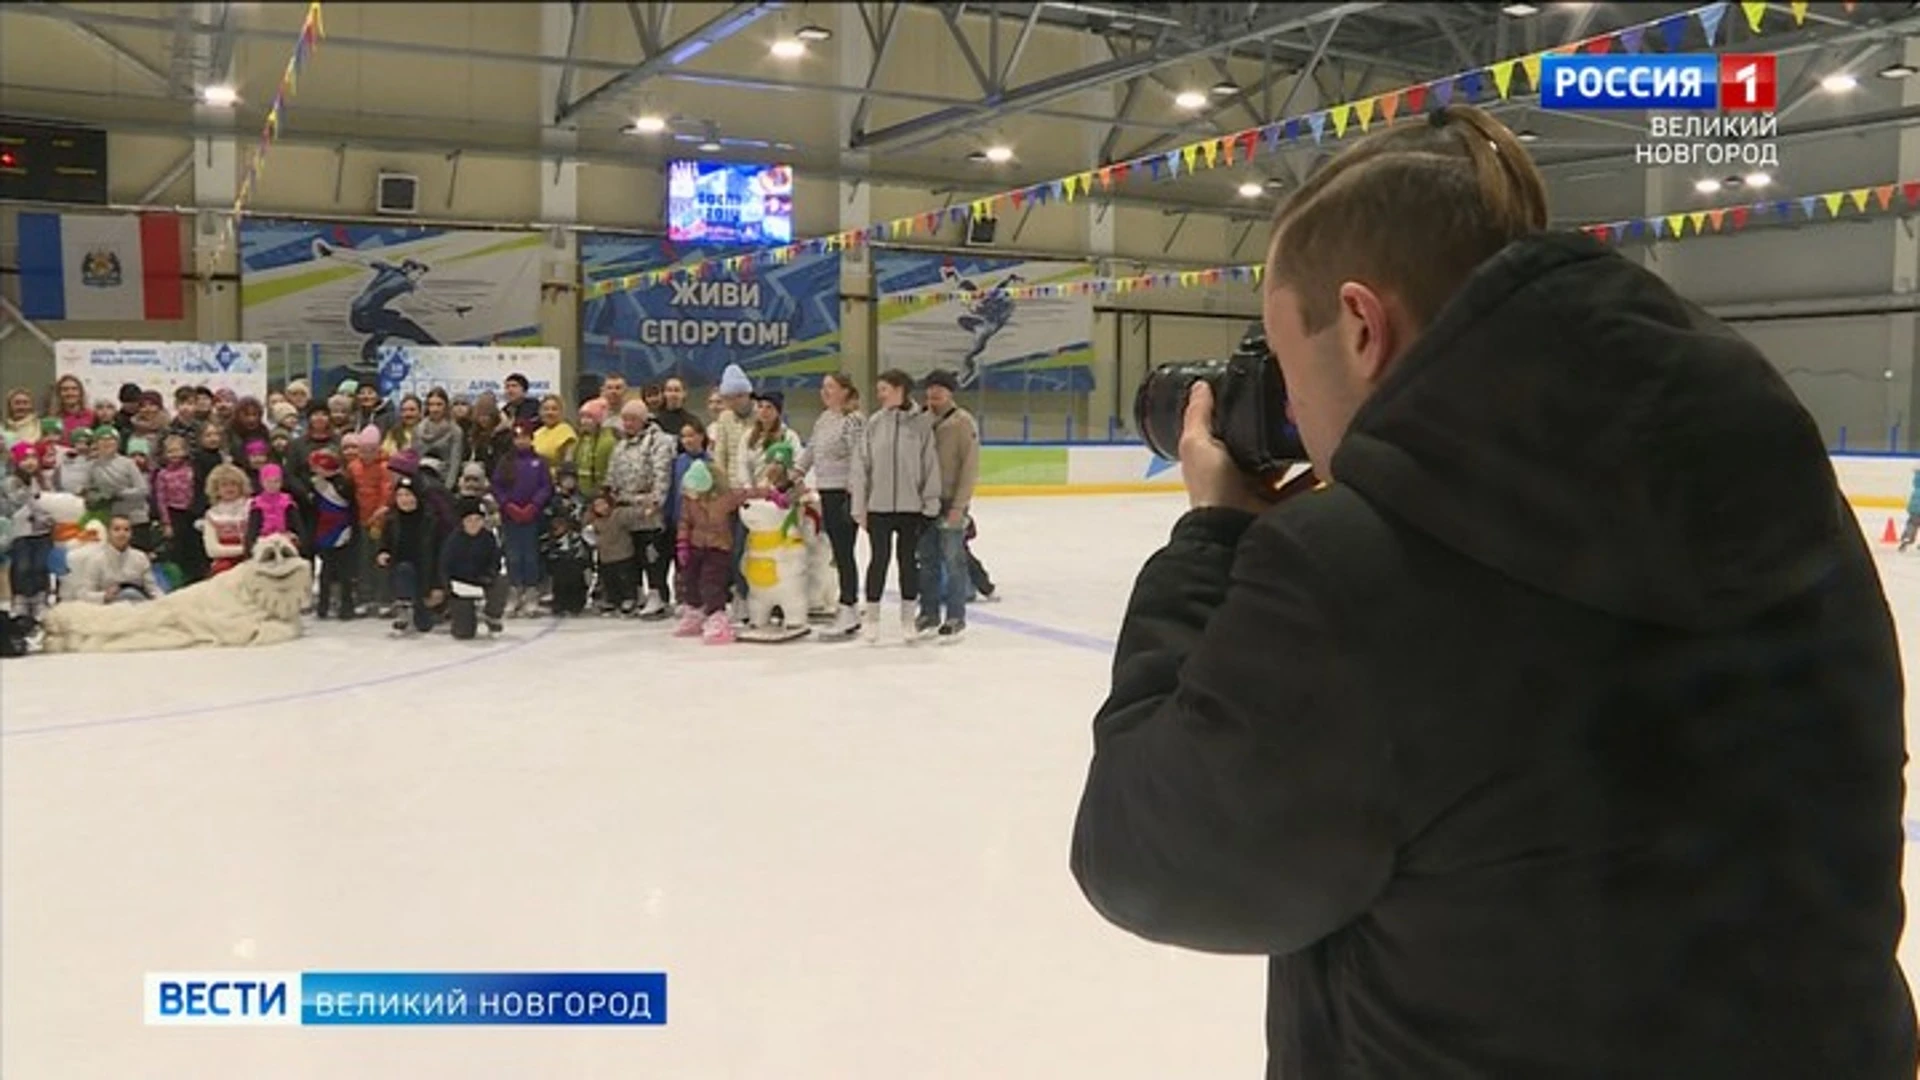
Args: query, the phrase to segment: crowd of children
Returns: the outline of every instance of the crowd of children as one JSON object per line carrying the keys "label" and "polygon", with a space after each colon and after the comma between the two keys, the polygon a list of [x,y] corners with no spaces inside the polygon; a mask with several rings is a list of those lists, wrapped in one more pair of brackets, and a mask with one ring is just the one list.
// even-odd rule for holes
{"label": "crowd of children", "polygon": [[[728,367],[702,420],[687,409],[680,379],[631,393],[616,375],[576,410],[577,428],[557,395],[534,401],[522,376],[507,378],[503,397],[454,400],[442,390],[387,401],[374,386],[345,382],[323,400],[298,379],[264,401],[194,386],[166,395],[133,385],[89,407],[80,380],[62,377],[41,408],[23,388],[6,393],[0,436],[9,469],[0,487],[0,580],[16,617],[37,619],[49,602],[99,601],[103,591],[58,579],[47,493],[77,497],[115,540],[115,551],[149,556],[158,588],[176,589],[233,569],[265,535],[288,534],[317,564],[314,618],[388,617],[397,633],[426,633],[447,622],[457,638],[501,630],[503,618],[587,612],[663,621],[679,606],[677,633],[725,644],[744,612],[742,503],[753,497],[817,501],[840,581],[831,637],[878,631],[877,607],[891,540],[899,540],[904,634],[958,638],[967,600],[993,596],[993,586],[962,540],[921,540],[973,534],[968,506],[979,447],[973,421],[946,396],[952,377],[937,373],[928,380],[929,409],[912,402],[904,374],[883,375],[882,407],[868,422],[850,377],[829,376],[811,445],[786,425],[779,391],[755,392],[740,368]],[[864,606],[859,606],[852,537],[862,527],[877,537]],[[109,588],[105,599],[141,599]]]}

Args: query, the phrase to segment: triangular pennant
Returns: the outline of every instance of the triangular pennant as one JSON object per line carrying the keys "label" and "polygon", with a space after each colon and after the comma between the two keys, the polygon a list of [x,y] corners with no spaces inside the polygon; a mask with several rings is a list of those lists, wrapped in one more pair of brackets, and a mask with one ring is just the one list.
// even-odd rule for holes
{"label": "triangular pennant", "polygon": [[1729,4],[1723,1],[1698,10],[1697,14],[1705,32],[1707,44],[1710,46],[1716,43],[1719,28],[1724,18]]}
{"label": "triangular pennant", "polygon": [[1017,211],[1022,209],[1027,197],[1026,192],[1017,189],[1009,193],[1009,197],[1012,208]]}
{"label": "triangular pennant", "polygon": [[1349,106],[1345,104],[1339,104],[1329,111],[1337,139],[1344,136],[1348,121]]}
{"label": "triangular pennant", "polygon": [[1423,110],[1427,91],[1427,84],[1417,84],[1406,89],[1406,105],[1409,113],[1417,114]]}
{"label": "triangular pennant", "polygon": [[1176,177],[1180,174],[1182,162],[1186,160],[1185,153],[1181,150],[1176,149],[1167,153],[1164,158],[1167,168],[1169,177]]}
{"label": "triangular pennant", "polygon": [[1867,209],[1867,202],[1870,195],[1869,188],[1859,188],[1848,191],[1848,197],[1858,212],[1865,213]]}
{"label": "triangular pennant", "polygon": [[1162,179],[1162,170],[1164,166],[1163,158],[1158,157],[1147,159],[1147,164],[1150,175],[1150,179],[1157,182]]}
{"label": "triangular pennant", "polygon": [[1289,142],[1297,141],[1301,134],[1301,120],[1297,117],[1286,119],[1283,134],[1283,140]]}
{"label": "triangular pennant", "polygon": [[1127,180],[1131,170],[1131,165],[1127,162],[1122,162],[1114,167],[1115,178],[1116,182],[1123,182]]}
{"label": "triangular pennant", "polygon": [[1503,100],[1509,97],[1514,65],[1514,61],[1508,60],[1492,64],[1488,69],[1492,76],[1498,96]]}
{"label": "triangular pennant", "polygon": [[1587,52],[1596,55],[1604,55],[1611,51],[1612,41],[1612,35],[1603,34],[1591,39],[1585,43]]}
{"label": "triangular pennant", "polygon": [[1366,98],[1355,104],[1355,112],[1363,132],[1368,131],[1376,109],[1376,98]]}
{"label": "triangular pennant", "polygon": [[1249,160],[1253,159],[1256,144],[1260,133],[1251,128],[1240,133],[1237,139],[1241,147],[1242,156]]}
{"label": "triangular pennant", "polygon": [[1090,195],[1092,191],[1093,177],[1093,173],[1089,171],[1079,175],[1078,180],[1079,193],[1083,196]]}
{"label": "triangular pennant", "polygon": [[1612,241],[1617,244],[1624,239],[1627,227],[1626,223],[1623,222],[1619,223],[1614,223],[1610,228]]}
{"label": "triangular pennant", "polygon": [[1885,211],[1890,209],[1892,197],[1894,192],[1894,185],[1888,184],[1875,188],[1874,193],[1877,202],[1881,210]]}
{"label": "triangular pennant", "polygon": [[1706,218],[1706,213],[1703,211],[1694,211],[1687,215],[1688,221],[1692,225],[1694,233],[1697,235],[1703,232]]}
{"label": "triangular pennant", "polygon": [[1920,181],[1911,181],[1901,184],[1902,197],[1910,204],[1920,203]]}
{"label": "triangular pennant", "polygon": [[1190,144],[1181,149],[1181,159],[1188,173],[1195,172],[1196,163],[1199,157],[1200,151],[1198,144]]}
{"label": "triangular pennant", "polygon": [[1662,21],[1659,25],[1666,51],[1671,52],[1678,51],[1683,41],[1686,28],[1685,15],[1681,14],[1672,16]]}
{"label": "triangular pennant", "polygon": [[1325,115],[1322,111],[1310,114],[1307,118],[1315,144],[1319,144],[1322,140],[1325,124]]}
{"label": "triangular pennant", "polygon": [[1644,51],[1644,38],[1646,31],[1646,25],[1637,25],[1621,29],[1617,35],[1623,50],[1631,54],[1637,54]]}
{"label": "triangular pennant", "polygon": [[1677,238],[1683,235],[1686,218],[1684,214],[1675,213],[1666,215],[1665,220],[1670,234]]}
{"label": "triangular pennant", "polygon": [[1521,58],[1520,63],[1526,74],[1529,86],[1535,92],[1539,92],[1542,63],[1542,54],[1535,54]]}
{"label": "triangular pennant", "polygon": [[1480,96],[1482,88],[1480,72],[1474,71],[1465,73],[1458,77],[1458,84],[1461,96],[1465,102],[1470,103]]}
{"label": "triangular pennant", "polygon": [[1261,132],[1261,138],[1269,152],[1277,150],[1284,133],[1284,126],[1278,123],[1274,123],[1266,126]]}
{"label": "triangular pennant", "polygon": [[[1782,199],[1774,204],[1774,209],[1777,216],[1783,220],[1787,220],[1791,218],[1792,203]],[[1811,216],[1812,198],[1807,198],[1804,202],[1806,212]]]}
{"label": "triangular pennant", "polygon": [[[1816,214],[1815,208],[1819,200],[1818,196],[1807,196],[1800,199],[1799,203],[1803,213],[1810,220],[1815,218]],[[1837,214],[1837,202],[1838,196],[1836,196],[1836,206],[1835,211]]]}
{"label": "triangular pennant", "polygon": [[1395,90],[1379,96],[1380,112],[1383,122],[1390,123],[1394,120],[1399,108],[1400,91]]}
{"label": "triangular pennant", "polygon": [[1212,168],[1220,164],[1220,157],[1221,149],[1219,140],[1210,140],[1202,144],[1202,152],[1207,167]]}
{"label": "triangular pennant", "polygon": [[1856,6],[1856,0],[1843,0],[1843,11],[1847,14],[1851,14]]}
{"label": "triangular pennant", "polygon": [[1736,231],[1744,228],[1747,223],[1749,211],[1747,206],[1737,206],[1731,209],[1731,218],[1732,226]]}
{"label": "triangular pennant", "polygon": [[1712,230],[1718,232],[1722,227],[1725,210],[1721,209],[1714,209],[1707,211],[1707,219]]}
{"label": "triangular pennant", "polygon": [[1103,167],[1097,171],[1098,180],[1102,190],[1105,191],[1110,190],[1112,185],[1112,173],[1113,171],[1111,167]]}
{"label": "triangular pennant", "polygon": [[1432,84],[1432,97],[1436,109],[1446,108],[1452,100],[1454,88],[1453,80],[1449,78],[1438,80]]}
{"label": "triangular pennant", "polygon": [[[1794,2],[1789,4],[1790,11],[1797,27],[1803,24],[1809,8],[1811,4],[1804,2]],[[1849,10],[1852,4],[1848,4]]]}
{"label": "triangular pennant", "polygon": [[1831,216],[1837,218],[1840,214],[1845,197],[1844,193],[1834,192],[1819,197],[1824,201],[1830,212]]}
{"label": "triangular pennant", "polygon": [[1764,2],[1742,2],[1741,6],[1751,31],[1756,35],[1760,32],[1763,19],[1769,5]]}

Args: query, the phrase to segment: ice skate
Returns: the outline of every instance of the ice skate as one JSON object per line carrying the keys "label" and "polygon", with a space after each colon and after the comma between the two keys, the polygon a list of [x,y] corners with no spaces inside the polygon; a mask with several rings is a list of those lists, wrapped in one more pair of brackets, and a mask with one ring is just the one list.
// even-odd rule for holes
{"label": "ice skate", "polygon": [[650,592],[647,596],[645,603],[638,612],[638,617],[642,619],[652,621],[667,617],[668,610],[665,600],[658,592]]}
{"label": "ice skate", "polygon": [[820,635],[823,640],[847,640],[859,633],[862,627],[862,620],[853,605],[840,605],[836,611],[833,623],[828,627],[820,631]]}
{"label": "ice skate", "polygon": [[676,637],[688,638],[701,636],[704,617],[698,609],[689,608],[682,612],[674,633]]}
{"label": "ice skate", "polygon": [[730,619],[723,612],[717,612],[706,620],[701,632],[704,643],[708,645],[724,645],[733,643],[736,639],[736,634]]}
{"label": "ice skate", "polygon": [[966,624],[964,619],[949,619],[938,628],[938,640],[941,645],[954,644],[961,640],[966,630]]}
{"label": "ice skate", "polygon": [[859,617],[861,638],[870,644],[878,644],[880,636],[880,622],[878,604],[867,604],[862,606]]}
{"label": "ice skate", "polygon": [[903,636],[909,643],[931,638],[936,634],[940,626],[938,616],[920,615],[918,601],[903,601],[901,620]]}

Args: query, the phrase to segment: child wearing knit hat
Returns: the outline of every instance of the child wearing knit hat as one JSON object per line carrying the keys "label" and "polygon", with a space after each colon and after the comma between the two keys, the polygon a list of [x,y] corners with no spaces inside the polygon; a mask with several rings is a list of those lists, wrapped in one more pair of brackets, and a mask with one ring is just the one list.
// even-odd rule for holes
{"label": "child wearing knit hat", "polygon": [[391,617],[392,598],[387,575],[375,562],[391,501],[395,476],[388,468],[388,457],[383,448],[383,436],[377,427],[369,423],[354,436],[354,454],[345,464],[353,487],[358,514],[359,532],[357,582],[361,598],[372,603],[382,617]]}
{"label": "child wearing knit hat", "polygon": [[356,491],[345,473],[340,455],[328,447],[318,447],[308,454],[307,532],[311,538],[310,551],[320,561],[319,590],[315,607],[315,617],[325,619],[329,616],[337,592],[341,620],[356,618],[355,586],[358,576],[361,542]]}
{"label": "child wearing knit hat", "polygon": [[52,548],[53,520],[40,506],[37,496],[53,489],[45,482],[38,448],[34,443],[18,442],[9,449],[11,469],[0,483],[0,509],[13,523],[13,533],[6,555],[11,592],[12,614],[37,619],[43,610],[51,587],[49,564]]}

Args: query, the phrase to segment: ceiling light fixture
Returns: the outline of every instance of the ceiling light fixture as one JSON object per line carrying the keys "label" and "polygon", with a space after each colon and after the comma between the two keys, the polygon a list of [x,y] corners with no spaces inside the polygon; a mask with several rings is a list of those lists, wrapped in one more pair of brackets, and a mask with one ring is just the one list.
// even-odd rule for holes
{"label": "ceiling light fixture", "polygon": [[1270,190],[1279,190],[1285,187],[1285,182],[1277,177],[1266,179],[1265,186]]}
{"label": "ceiling light fixture", "polygon": [[1742,177],[1738,175],[1730,175],[1722,180],[1722,186],[1726,188],[1738,188],[1743,186],[1744,182]]}
{"label": "ceiling light fixture", "polygon": [[1701,194],[1714,194],[1721,190],[1722,185],[1720,180],[1713,178],[1704,178],[1695,183],[1695,191]]}
{"label": "ceiling light fixture", "polygon": [[1540,137],[1536,132],[1531,129],[1523,129],[1515,133],[1516,140],[1525,143],[1537,142]]}
{"label": "ceiling light fixture", "polygon": [[1880,78],[1892,80],[1903,79],[1920,72],[1920,68],[1913,65],[1902,62],[1889,65],[1877,73]]}
{"label": "ceiling light fixture", "polygon": [[986,149],[984,153],[987,160],[994,163],[1005,163],[1010,161],[1014,156],[1011,148],[1004,145],[995,145]]}
{"label": "ceiling light fixture", "polygon": [[1247,181],[1238,186],[1238,194],[1244,198],[1256,198],[1263,194],[1264,190],[1263,186],[1259,183],[1251,181]]}
{"label": "ceiling light fixture", "polygon": [[231,86],[222,84],[209,86],[202,89],[199,96],[202,103],[209,106],[218,107],[230,107],[236,104],[238,100],[237,91]]}
{"label": "ceiling light fixture", "polygon": [[647,114],[636,118],[627,130],[631,133],[646,135],[660,134],[666,130],[667,122],[665,118],[655,114]]}
{"label": "ceiling light fixture", "polygon": [[984,162],[988,160],[987,154],[981,150],[975,150],[966,155],[969,161],[977,163]]}
{"label": "ceiling light fixture", "polygon": [[1231,96],[1240,92],[1240,87],[1231,80],[1222,80],[1209,88],[1209,93],[1215,96]]}
{"label": "ceiling light fixture", "polygon": [[807,50],[804,42],[797,38],[788,37],[776,40],[771,46],[770,51],[773,56],[782,59],[796,59],[805,55]]}
{"label": "ceiling light fixture", "polygon": [[1175,98],[1175,104],[1181,108],[1189,110],[1197,110],[1204,107],[1208,101],[1208,95],[1196,90],[1187,90],[1179,93]]}
{"label": "ceiling light fixture", "polygon": [[823,42],[831,39],[833,35],[833,30],[817,24],[809,24],[801,27],[795,32],[795,37],[804,42]]}
{"label": "ceiling light fixture", "polygon": [[1849,92],[1857,88],[1858,82],[1856,77],[1849,73],[1841,72],[1826,76],[1822,79],[1820,84],[1823,90],[1836,94]]}
{"label": "ceiling light fixture", "polygon": [[1502,11],[1509,16],[1519,18],[1530,16],[1538,13],[1539,9],[1536,5],[1528,3],[1510,3],[1503,6]]}
{"label": "ceiling light fixture", "polygon": [[1771,185],[1772,177],[1767,172],[1755,172],[1746,175],[1742,180],[1746,187],[1757,189],[1763,189]]}

